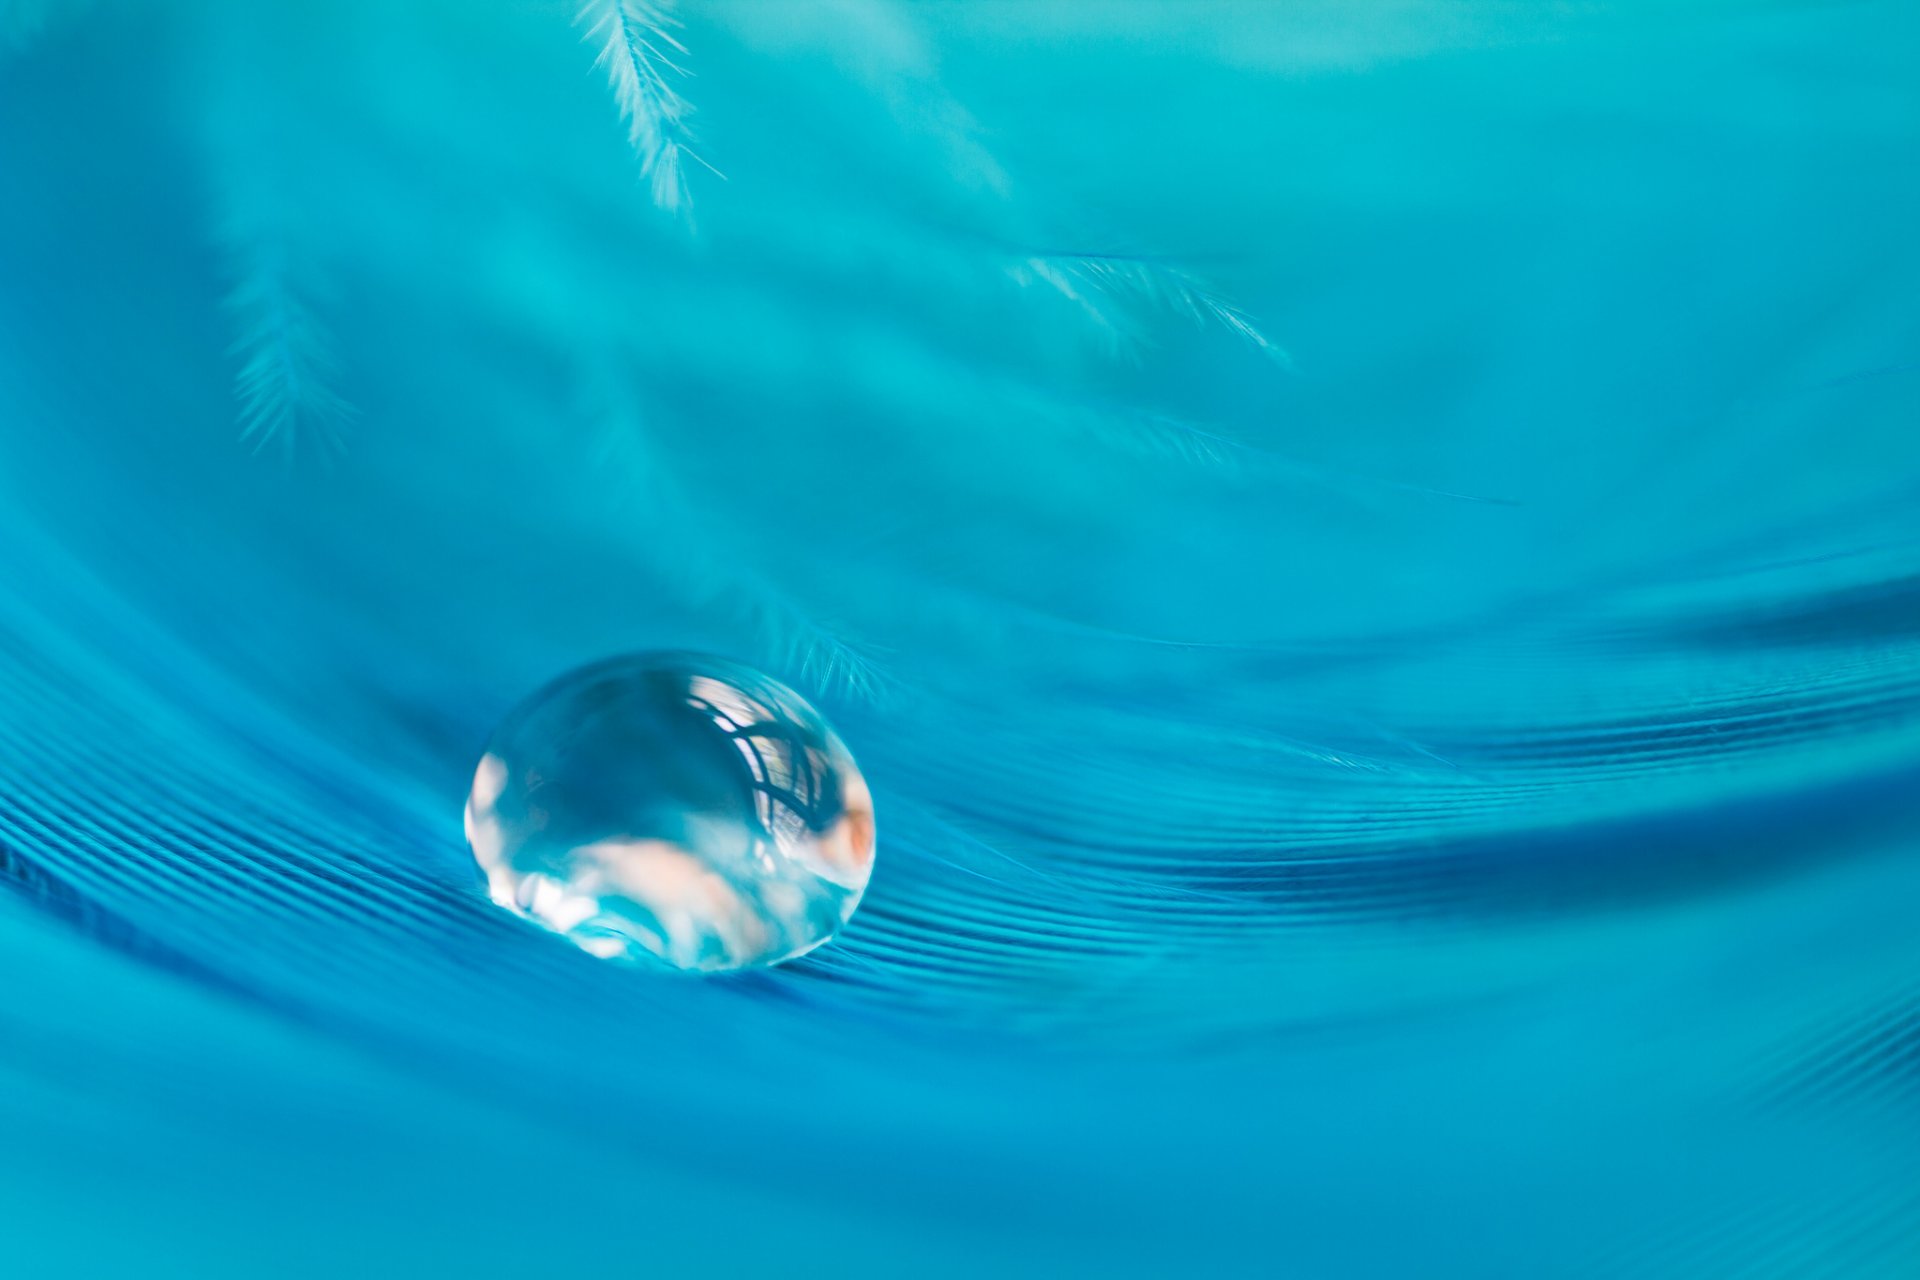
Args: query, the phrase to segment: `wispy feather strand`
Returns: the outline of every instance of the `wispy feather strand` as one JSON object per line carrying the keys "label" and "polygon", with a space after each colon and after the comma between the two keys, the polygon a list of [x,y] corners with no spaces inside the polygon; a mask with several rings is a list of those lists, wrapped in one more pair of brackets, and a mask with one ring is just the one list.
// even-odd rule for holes
{"label": "wispy feather strand", "polygon": [[673,32],[677,22],[664,6],[644,0],[589,0],[575,18],[588,40],[601,48],[595,62],[608,76],[619,112],[628,127],[628,140],[640,162],[641,175],[649,180],[652,198],[659,207],[670,212],[682,211],[687,201],[685,162],[694,158],[687,120],[692,107],[673,85],[688,73],[676,59],[688,53]]}

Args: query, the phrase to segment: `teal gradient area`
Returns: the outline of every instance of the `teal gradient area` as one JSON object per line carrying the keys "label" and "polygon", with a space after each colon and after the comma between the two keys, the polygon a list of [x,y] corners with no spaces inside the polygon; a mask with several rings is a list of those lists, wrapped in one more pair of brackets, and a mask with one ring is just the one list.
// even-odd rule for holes
{"label": "teal gradient area", "polygon": [[[1910,4],[820,0],[461,0],[0,0],[0,1065],[0,1274],[29,1277],[1270,1275],[1306,1280],[1920,1276],[1920,11]],[[610,966],[490,904],[462,837],[461,807],[488,735],[527,693],[586,662],[652,648],[717,653],[775,676],[824,711],[872,785],[880,850],[860,911],[836,941],[780,969],[706,979]]]}

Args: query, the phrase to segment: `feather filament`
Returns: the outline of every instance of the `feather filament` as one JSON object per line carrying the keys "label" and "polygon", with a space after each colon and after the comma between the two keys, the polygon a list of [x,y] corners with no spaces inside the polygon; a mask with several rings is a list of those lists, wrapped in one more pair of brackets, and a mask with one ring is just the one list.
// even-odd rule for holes
{"label": "feather filament", "polygon": [[256,245],[240,252],[241,268],[225,301],[239,331],[228,353],[242,361],[233,386],[239,410],[240,438],[258,453],[274,445],[289,460],[306,444],[327,458],[343,450],[348,429],[360,411],[330,385],[339,372],[330,335],[295,286],[284,248]]}
{"label": "feather filament", "polygon": [[1132,348],[1139,340],[1130,314],[1135,307],[1171,312],[1199,324],[1224,329],[1281,366],[1291,368],[1291,358],[1248,314],[1186,268],[1149,255],[1044,253],[1030,256],[1008,266],[1009,274],[1020,284],[1041,283],[1087,312],[1120,349]]}
{"label": "feather filament", "polygon": [[646,0],[589,0],[575,18],[587,41],[601,46],[595,64],[606,72],[622,119],[628,125],[628,141],[640,161],[641,175],[649,180],[653,202],[666,212],[681,212],[688,201],[683,161],[700,159],[691,149],[691,134],[686,121],[693,108],[675,87],[674,81],[689,74],[675,58],[686,56],[686,48],[673,33],[678,24],[665,7]]}

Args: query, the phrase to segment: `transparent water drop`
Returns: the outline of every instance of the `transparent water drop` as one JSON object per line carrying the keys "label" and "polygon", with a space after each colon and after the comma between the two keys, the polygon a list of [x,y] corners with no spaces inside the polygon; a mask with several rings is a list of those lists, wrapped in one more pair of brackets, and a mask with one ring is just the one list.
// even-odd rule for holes
{"label": "transparent water drop", "polygon": [[853,758],[819,713],[789,687],[739,664],[701,655],[654,653],[620,657],[582,668],[541,689],[512,711],[493,736],[474,776],[465,816],[467,839],[494,901],[604,958],[709,972],[778,964],[824,944],[852,916],[868,883],[876,850],[872,798]]}

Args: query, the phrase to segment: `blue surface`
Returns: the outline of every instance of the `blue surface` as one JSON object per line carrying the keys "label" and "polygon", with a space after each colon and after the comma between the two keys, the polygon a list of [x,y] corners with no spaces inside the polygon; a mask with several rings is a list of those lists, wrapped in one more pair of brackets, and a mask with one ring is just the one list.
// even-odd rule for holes
{"label": "blue surface", "polygon": [[[681,5],[681,187],[657,183],[568,4],[163,3],[0,3],[0,940],[0,1271],[29,1276],[1266,1274],[1301,1278],[1920,1275],[1920,313],[1920,13],[1910,3],[1599,3],[724,2]],[[605,654],[659,647],[720,651],[778,674],[825,708],[874,784],[882,848],[864,907],[839,942],[776,972],[713,980],[645,976],[599,963],[487,904],[461,839],[460,802],[488,731],[530,689]]]}

